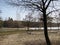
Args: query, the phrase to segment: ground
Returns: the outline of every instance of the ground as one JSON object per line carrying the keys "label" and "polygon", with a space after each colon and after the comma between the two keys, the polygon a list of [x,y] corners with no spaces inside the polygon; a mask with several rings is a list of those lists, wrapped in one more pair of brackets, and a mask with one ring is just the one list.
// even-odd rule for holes
{"label": "ground", "polygon": [[[25,31],[20,30],[16,30],[14,31],[1,31],[0,34],[0,45],[44,45],[46,44],[43,31],[31,31],[30,30],[31,34],[29,32],[29,34],[24,30]],[[60,31],[49,31],[49,37],[51,41],[52,45],[59,45],[60,43]],[[37,43],[38,43],[39,44],[37,44]]]}

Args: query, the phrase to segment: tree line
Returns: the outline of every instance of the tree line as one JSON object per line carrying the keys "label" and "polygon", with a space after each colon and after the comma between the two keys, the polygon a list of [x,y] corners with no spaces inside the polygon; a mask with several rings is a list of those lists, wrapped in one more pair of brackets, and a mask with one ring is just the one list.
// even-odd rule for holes
{"label": "tree line", "polygon": [[[4,21],[0,19],[0,29],[1,27],[10,28],[18,28],[31,27],[43,27],[43,22],[38,22],[26,21],[27,20],[23,21],[25,20],[21,21],[13,20],[13,19],[9,17],[8,20],[4,20]],[[49,27],[57,27],[58,25],[59,24],[60,24],[59,22],[58,24],[56,23],[48,22],[47,25]]]}

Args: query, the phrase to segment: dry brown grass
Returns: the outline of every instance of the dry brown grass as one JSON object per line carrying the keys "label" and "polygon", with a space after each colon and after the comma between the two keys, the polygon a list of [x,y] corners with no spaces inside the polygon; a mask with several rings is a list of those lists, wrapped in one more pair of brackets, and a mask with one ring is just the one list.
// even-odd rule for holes
{"label": "dry brown grass", "polygon": [[[31,34],[27,34],[26,31],[20,31],[20,32],[19,31],[16,31],[14,32],[14,31],[12,33],[11,32],[6,32],[4,33],[5,35],[2,36],[0,36],[0,45],[46,45],[45,38],[44,38],[44,34],[43,31],[33,31],[33,32],[31,32]],[[60,45],[60,31],[56,32],[55,31],[51,31],[51,32],[49,31],[49,38],[50,38],[52,45]],[[9,33],[9,35],[6,35],[5,33]],[[0,35],[2,35],[3,33],[1,33]],[[10,34],[11,33],[11,34]]]}

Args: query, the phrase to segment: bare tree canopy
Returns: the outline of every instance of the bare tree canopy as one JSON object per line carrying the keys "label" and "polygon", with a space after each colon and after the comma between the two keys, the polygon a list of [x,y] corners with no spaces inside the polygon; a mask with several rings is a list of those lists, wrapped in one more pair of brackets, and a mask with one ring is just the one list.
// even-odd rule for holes
{"label": "bare tree canopy", "polygon": [[[42,0],[6,0],[6,2],[10,5],[14,6],[25,7],[23,8],[34,10],[42,12],[43,8],[43,4],[45,6],[45,10],[46,8],[47,12],[46,11],[47,15],[51,14],[53,12],[60,10],[59,8],[58,10],[57,6],[55,10],[54,6],[55,6],[53,3],[59,0],[43,0],[44,2],[44,4],[41,3],[43,3]],[[51,9],[53,10],[50,10]]]}

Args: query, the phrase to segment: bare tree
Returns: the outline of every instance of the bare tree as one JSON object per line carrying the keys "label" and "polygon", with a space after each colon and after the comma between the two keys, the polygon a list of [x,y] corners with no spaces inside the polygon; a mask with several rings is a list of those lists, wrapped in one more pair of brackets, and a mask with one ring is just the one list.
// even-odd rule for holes
{"label": "bare tree", "polygon": [[[28,9],[29,8],[29,9],[39,10],[40,12],[42,12],[43,15],[43,24],[44,24],[44,35],[45,35],[46,43],[47,43],[47,45],[51,45],[51,43],[48,36],[48,30],[47,30],[47,15],[48,15],[53,12],[52,12],[57,11],[57,10],[53,10],[53,11],[51,11],[47,14],[47,10],[48,10],[49,6],[51,4],[52,1],[56,1],[56,0],[11,0],[9,1],[9,4],[14,5],[14,6],[22,6]],[[58,10],[59,10],[59,9]]]}
{"label": "bare tree", "polygon": [[57,25],[59,31],[59,27],[60,19],[60,15],[57,16],[56,14],[55,18]]}
{"label": "bare tree", "polygon": [[28,13],[28,16],[27,14],[23,20],[24,20],[24,25],[27,26],[27,31],[29,31],[30,24],[33,20],[32,14],[30,13]]}
{"label": "bare tree", "polygon": [[53,17],[47,16],[47,25],[50,29],[51,30],[52,23],[53,21]]}

